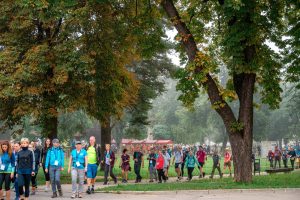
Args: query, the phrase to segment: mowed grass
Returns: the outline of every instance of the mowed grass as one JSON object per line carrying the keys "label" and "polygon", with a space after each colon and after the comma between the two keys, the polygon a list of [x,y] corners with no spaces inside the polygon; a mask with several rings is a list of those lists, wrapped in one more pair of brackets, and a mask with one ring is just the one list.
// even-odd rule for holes
{"label": "mowed grass", "polygon": [[246,184],[238,183],[234,182],[232,178],[214,179],[196,179],[192,181],[188,182],[185,181],[181,182],[165,183],[159,184],[155,183],[151,184],[120,184],[116,186],[112,186],[103,188],[97,191],[108,192],[133,191],[165,191],[188,190],[200,190],[223,189],[255,189],[278,188],[300,188],[300,171],[298,170],[288,174],[275,174],[263,176],[254,176],[252,183]]}
{"label": "mowed grass", "polygon": [[[64,169],[61,173],[61,182],[64,183],[71,183],[71,178],[70,174],[67,173],[68,165],[68,159],[65,160],[65,165]],[[212,158],[209,156],[204,166],[204,171],[206,175],[210,175],[212,170]],[[144,168],[141,168],[141,176],[145,179],[149,179],[149,175],[148,168],[149,164],[147,160],[145,160],[144,164],[145,164]],[[120,162],[120,155],[117,155],[117,158],[116,163],[114,169],[114,174],[119,178],[121,178],[121,169],[119,168]],[[39,172],[37,177],[38,179],[38,184],[42,186],[45,182],[44,174],[42,169],[40,166]],[[132,170],[128,175],[129,180],[133,180],[136,178],[133,167],[134,165],[132,158],[132,155],[130,155],[131,161],[131,166]],[[262,173],[265,169],[269,169],[269,162],[267,162],[266,158],[262,158],[261,161],[261,169]],[[176,175],[174,165],[171,164],[169,171],[169,177],[176,177]],[[97,179],[97,183],[103,181],[103,177],[104,173],[103,171],[98,170],[97,176],[101,177]],[[223,160],[221,160],[221,164],[222,172],[225,174],[229,174],[229,170],[227,168],[224,172],[223,167]],[[199,175],[199,170],[195,168],[193,175]],[[186,167],[185,169],[184,176],[187,176]],[[217,169],[215,173],[216,175],[217,173]],[[233,173],[233,168],[232,171]]]}

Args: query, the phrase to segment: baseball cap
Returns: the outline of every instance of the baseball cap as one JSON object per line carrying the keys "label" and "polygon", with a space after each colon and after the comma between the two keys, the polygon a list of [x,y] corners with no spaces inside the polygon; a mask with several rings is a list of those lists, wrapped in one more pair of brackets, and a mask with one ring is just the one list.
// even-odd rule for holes
{"label": "baseball cap", "polygon": [[52,143],[59,143],[59,140],[56,138],[52,140]]}

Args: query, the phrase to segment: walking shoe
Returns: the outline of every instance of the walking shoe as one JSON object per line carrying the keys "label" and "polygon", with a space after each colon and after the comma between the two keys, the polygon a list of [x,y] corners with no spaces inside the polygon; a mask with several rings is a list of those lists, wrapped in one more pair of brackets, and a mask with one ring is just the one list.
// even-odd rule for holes
{"label": "walking shoe", "polygon": [[63,194],[62,190],[58,190],[59,196],[62,197],[63,195]]}
{"label": "walking shoe", "polygon": [[203,174],[203,179],[205,177],[206,173],[204,171]]}
{"label": "walking shoe", "polygon": [[82,194],[80,193],[78,193],[77,197],[80,198],[82,198]]}
{"label": "walking shoe", "polygon": [[53,192],[53,196],[52,194],[51,198],[57,198],[57,192]]}
{"label": "walking shoe", "polygon": [[76,198],[76,196],[74,192],[71,196],[72,199]]}
{"label": "walking shoe", "polygon": [[91,189],[91,193],[94,193],[94,188],[92,187]]}
{"label": "walking shoe", "polygon": [[114,182],[114,184],[117,184],[117,179],[115,179]]}
{"label": "walking shoe", "polygon": [[135,183],[138,183],[140,181],[137,179],[136,178]]}
{"label": "walking shoe", "polygon": [[45,186],[45,187],[44,191],[47,192],[49,191],[49,187]]}
{"label": "walking shoe", "polygon": [[108,185],[108,183],[106,182],[104,182],[103,185]]}
{"label": "walking shoe", "polygon": [[149,182],[151,183],[155,181],[151,180]]}
{"label": "walking shoe", "polygon": [[33,189],[30,194],[31,195],[35,195],[36,193]]}
{"label": "walking shoe", "polygon": [[89,189],[87,189],[86,193],[89,194],[91,194],[91,190]]}

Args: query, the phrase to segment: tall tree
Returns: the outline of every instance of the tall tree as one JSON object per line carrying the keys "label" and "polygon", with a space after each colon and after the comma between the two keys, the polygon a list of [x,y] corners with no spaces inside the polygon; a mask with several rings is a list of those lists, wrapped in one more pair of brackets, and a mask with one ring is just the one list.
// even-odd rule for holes
{"label": "tall tree", "polygon": [[[221,117],[223,121],[227,131],[233,154],[234,172],[234,179],[238,182],[252,182],[252,169],[251,160],[253,133],[253,95],[255,91],[255,83],[258,82],[262,87],[262,102],[267,103],[272,107],[278,107],[280,100],[280,94],[279,77],[281,65],[277,62],[278,55],[269,48],[266,44],[266,40],[274,40],[278,39],[281,28],[281,22],[284,5],[284,1],[251,1],[247,0],[191,1],[180,1],[175,5],[172,0],[162,0],[161,5],[167,14],[174,27],[177,29],[180,42],[189,62],[185,69],[180,70],[179,74],[180,80],[177,88],[184,93],[178,98],[183,101],[185,105],[190,106],[199,95],[201,85],[207,93],[210,101],[214,108]],[[221,86],[215,75],[221,64],[214,59],[217,53],[222,53],[220,57],[229,70],[230,80],[232,80],[231,88],[226,89]],[[237,96],[239,103],[239,110],[236,117],[233,111],[227,102]],[[211,42],[206,39],[210,37]]]}

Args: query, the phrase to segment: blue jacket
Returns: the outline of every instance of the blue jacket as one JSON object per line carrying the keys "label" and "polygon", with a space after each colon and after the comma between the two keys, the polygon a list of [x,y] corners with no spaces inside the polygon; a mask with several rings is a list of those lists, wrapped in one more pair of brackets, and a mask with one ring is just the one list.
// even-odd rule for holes
{"label": "blue jacket", "polygon": [[[52,148],[48,150],[46,158],[46,161],[45,168],[48,168],[49,166],[56,167],[64,167],[64,152],[61,147],[52,147]],[[56,163],[57,160],[57,165],[55,165]]]}
{"label": "blue jacket", "polygon": [[1,162],[0,160],[1,164],[1,165],[5,166],[3,170],[0,167],[0,173],[9,173],[14,172],[15,164],[15,157],[13,153],[12,152],[11,158],[7,152],[6,152],[4,153],[0,156]]}

